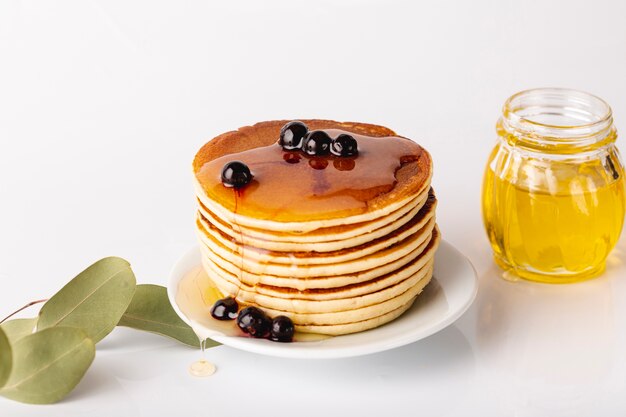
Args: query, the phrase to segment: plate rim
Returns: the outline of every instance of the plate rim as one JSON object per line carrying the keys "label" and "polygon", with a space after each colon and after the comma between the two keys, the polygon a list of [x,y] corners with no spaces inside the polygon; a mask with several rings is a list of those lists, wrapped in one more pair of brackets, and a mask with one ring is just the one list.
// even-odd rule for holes
{"label": "plate rim", "polygon": [[[465,313],[473,303],[477,295],[478,289],[478,278],[476,269],[468,257],[447,241],[442,238],[440,248],[435,255],[435,259],[444,252],[449,251],[469,266],[472,272],[470,286],[467,296],[464,301],[459,307],[445,315],[441,320],[421,332],[409,333],[402,337],[393,338],[391,343],[385,343],[386,339],[381,339],[361,346],[355,350],[350,346],[346,346],[318,349],[314,347],[320,342],[305,342],[307,347],[295,348],[294,344],[282,344],[265,340],[221,335],[212,337],[212,339],[226,346],[253,353],[276,357],[303,359],[325,359],[355,357],[372,354],[393,349],[410,344],[431,336],[451,325]],[[189,248],[177,260],[170,271],[167,286],[168,298],[175,312],[186,324],[191,325],[190,321],[180,310],[176,301],[176,295],[179,281],[181,277],[179,270],[189,257],[197,257],[200,253],[200,245],[196,244]],[[377,330],[377,328],[358,333],[364,333]],[[445,296],[445,288],[442,284],[442,291]]]}

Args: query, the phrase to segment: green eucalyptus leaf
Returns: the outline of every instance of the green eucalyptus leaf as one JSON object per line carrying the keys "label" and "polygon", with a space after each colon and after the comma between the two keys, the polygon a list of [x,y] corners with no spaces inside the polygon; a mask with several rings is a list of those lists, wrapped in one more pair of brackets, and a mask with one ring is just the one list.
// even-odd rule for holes
{"label": "green eucalyptus leaf", "polygon": [[83,330],[70,327],[52,327],[24,337],[17,341],[13,347],[13,369],[8,381],[0,391],[1,395],[17,401],[35,404],[45,404],[57,402],[70,393],[82,378],[95,357],[95,345]]}
{"label": "green eucalyptus leaf", "polygon": [[95,344],[108,334],[116,325],[127,308],[135,292],[136,280],[128,262],[120,258],[114,257],[109,257],[98,261],[82,272],[45,303],[39,314],[38,330],[59,326],[77,327],[83,329]]}
{"label": "green eucalyptus leaf", "polygon": [[4,332],[11,343],[14,344],[20,339],[25,336],[32,334],[37,324],[38,318],[27,318],[25,319],[15,319],[7,321],[1,324],[0,327]]}
{"label": "green eucalyptus leaf", "polygon": [[11,372],[12,366],[12,349],[8,338],[1,327],[0,330],[0,388],[5,384],[9,377]]}
{"label": "green eucalyptus leaf", "polygon": [[[199,347],[199,342],[198,338],[191,328],[176,314],[169,301],[166,288],[157,285],[147,284],[142,285],[138,285],[135,295],[129,307],[120,320],[119,325],[155,333],[173,338],[183,343],[193,347]],[[218,346],[220,344],[209,339],[206,341],[206,347]]]}

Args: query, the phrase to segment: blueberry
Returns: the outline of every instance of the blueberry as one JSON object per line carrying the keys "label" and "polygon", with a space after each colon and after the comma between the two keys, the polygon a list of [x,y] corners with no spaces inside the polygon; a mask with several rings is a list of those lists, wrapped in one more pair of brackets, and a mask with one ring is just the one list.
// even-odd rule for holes
{"label": "blueberry", "polygon": [[282,127],[280,132],[279,143],[283,149],[288,150],[293,150],[301,148],[303,139],[308,132],[308,127],[303,123],[299,121],[293,121],[288,123]]}
{"label": "blueberry", "polygon": [[228,187],[239,188],[243,187],[249,183],[252,179],[252,175],[249,168],[243,162],[237,161],[232,161],[225,164],[222,170],[221,175],[221,179],[224,186]]}
{"label": "blueberry", "polygon": [[237,317],[237,324],[242,331],[249,334],[253,337],[258,338],[267,338],[270,334],[272,323],[268,316],[260,309],[251,305],[242,310]]}
{"label": "blueberry", "polygon": [[292,342],[294,334],[294,325],[291,319],[283,315],[275,317],[272,321],[271,326],[270,338],[272,341],[283,342]]}
{"label": "blueberry", "polygon": [[327,155],[330,151],[331,139],[329,135],[325,132],[320,130],[316,130],[308,133],[304,141],[303,148],[304,152],[310,155],[314,156]]}
{"label": "blueberry", "polygon": [[330,150],[334,155],[343,157],[348,156],[356,156],[358,153],[357,141],[353,136],[346,134],[341,134],[333,140],[331,145]]}
{"label": "blueberry", "polygon": [[228,297],[223,299],[218,300],[212,307],[210,312],[212,317],[218,320],[232,320],[236,318],[239,306],[236,300],[232,297]]}

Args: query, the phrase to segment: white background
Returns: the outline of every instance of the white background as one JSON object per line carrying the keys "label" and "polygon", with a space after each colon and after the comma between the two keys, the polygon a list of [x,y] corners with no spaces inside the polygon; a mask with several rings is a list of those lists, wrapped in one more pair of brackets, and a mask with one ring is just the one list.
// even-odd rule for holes
{"label": "white background", "polygon": [[626,242],[623,238],[611,258],[608,273],[594,281],[564,287],[502,281],[492,263],[480,216],[480,184],[484,163],[495,138],[493,127],[505,98],[521,89],[543,86],[573,87],[595,93],[611,103],[618,127],[626,127],[626,4],[622,1],[316,1],[63,1],[1,0],[0,5],[0,317],[34,299],[48,297],[92,261],[112,254],[130,259],[140,283],[165,283],[176,258],[195,243],[190,162],[196,150],[212,136],[256,121],[298,118],[326,118],[384,124],[424,145],[434,156],[439,223],[444,237],[471,258],[480,276],[480,293],[471,310],[453,326],[427,339],[390,352],[346,360],[318,361],[272,359],[221,347],[208,352],[220,371],[209,379],[193,379],[185,369],[200,354],[158,337],[120,328],[98,346],[97,358],[77,390],[55,406],[27,406],[0,398],[0,415],[114,416],[207,415],[333,415],[522,416],[619,416],[626,414]]}

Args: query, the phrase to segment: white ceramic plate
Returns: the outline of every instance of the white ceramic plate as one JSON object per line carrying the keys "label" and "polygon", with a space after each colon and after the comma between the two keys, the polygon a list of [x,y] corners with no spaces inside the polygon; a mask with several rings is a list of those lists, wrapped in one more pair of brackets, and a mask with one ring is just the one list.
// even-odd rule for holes
{"label": "white ceramic plate", "polygon": [[[298,358],[335,358],[365,355],[399,347],[427,337],[441,330],[454,322],[469,308],[477,293],[477,279],[475,270],[468,259],[447,242],[442,241],[435,257],[434,278],[410,309],[397,319],[383,326],[363,332],[315,341],[284,343],[272,342],[268,340],[217,334],[211,337],[224,345],[246,351],[279,357]],[[171,273],[168,289],[168,294],[171,304],[182,319],[190,325],[189,320],[180,310],[176,302],[176,296],[179,281],[187,272],[201,264],[200,251],[197,246],[184,255],[177,263]]]}

